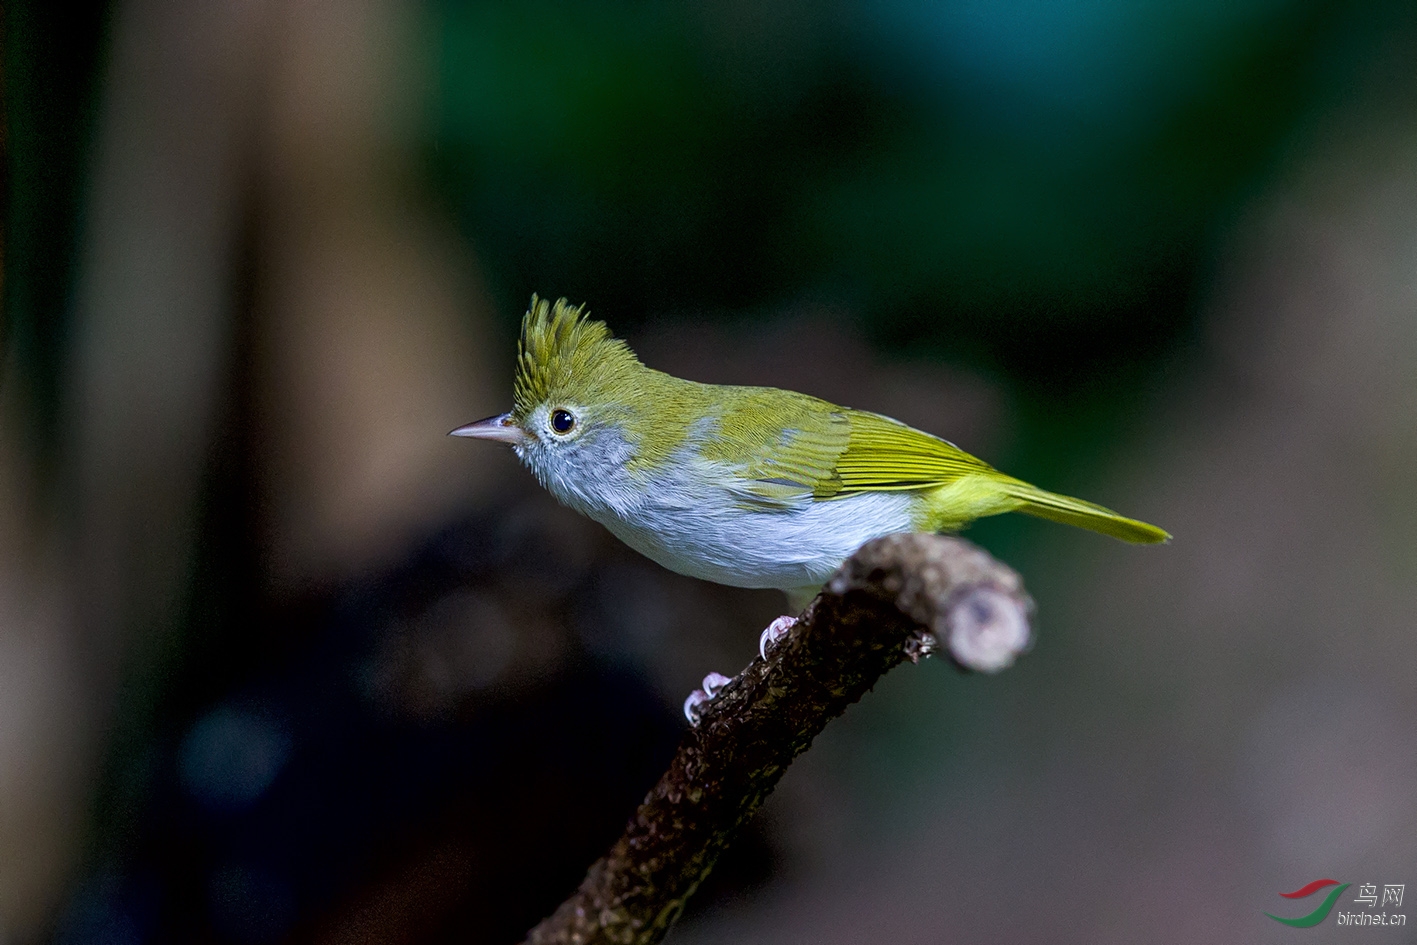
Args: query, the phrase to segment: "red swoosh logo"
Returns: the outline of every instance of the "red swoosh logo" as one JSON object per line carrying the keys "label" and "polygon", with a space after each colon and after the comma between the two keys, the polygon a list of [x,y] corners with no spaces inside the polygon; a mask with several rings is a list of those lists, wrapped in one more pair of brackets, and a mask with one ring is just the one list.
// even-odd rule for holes
{"label": "red swoosh logo", "polygon": [[1327,879],[1318,879],[1307,884],[1301,888],[1293,892],[1285,893],[1280,893],[1281,897],[1293,899],[1306,897],[1312,894],[1318,890],[1333,885],[1338,885],[1337,880]]}

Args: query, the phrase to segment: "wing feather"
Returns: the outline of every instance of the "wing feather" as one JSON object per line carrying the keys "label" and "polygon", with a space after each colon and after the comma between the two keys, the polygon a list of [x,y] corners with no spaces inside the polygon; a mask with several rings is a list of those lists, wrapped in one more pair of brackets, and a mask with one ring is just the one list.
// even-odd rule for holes
{"label": "wing feather", "polygon": [[766,389],[742,389],[730,410],[720,417],[714,434],[699,449],[703,458],[729,466],[734,474],[729,488],[744,504],[762,508],[791,509],[811,503],[822,484],[833,480],[836,461],[848,448],[851,432],[846,413],[830,404],[804,395]]}
{"label": "wing feather", "polygon": [[838,459],[835,472],[840,482],[839,490],[824,498],[870,491],[894,491],[923,489],[948,484],[968,475],[992,471],[992,467],[949,442],[884,416],[862,411],[849,411],[851,434],[847,448]]}
{"label": "wing feather", "polygon": [[762,389],[742,389],[732,408],[719,418],[714,432],[699,445],[702,458],[730,466],[735,474],[730,489],[746,506],[782,509],[797,508],[811,501],[839,498],[870,491],[906,491],[937,487],[974,473],[991,471],[991,467],[946,441],[881,415],[838,407],[805,395]]}

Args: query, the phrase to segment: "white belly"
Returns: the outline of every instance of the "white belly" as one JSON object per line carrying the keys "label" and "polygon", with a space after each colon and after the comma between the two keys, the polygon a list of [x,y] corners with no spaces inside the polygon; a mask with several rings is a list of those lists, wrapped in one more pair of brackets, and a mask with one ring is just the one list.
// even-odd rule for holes
{"label": "white belly", "polygon": [[731,479],[732,471],[705,466],[688,446],[678,460],[678,473],[631,474],[628,469],[629,448],[619,436],[600,435],[595,448],[559,456],[553,466],[531,451],[518,452],[557,499],[597,521],[631,547],[672,571],[730,586],[798,591],[820,587],[861,544],[877,536],[914,530],[910,507],[916,496],[907,492],[870,493],[816,502],[808,496],[755,506],[718,483]]}
{"label": "white belly", "polygon": [[626,518],[611,514],[591,514],[628,545],[675,572],[731,586],[790,590],[822,585],[863,542],[882,535],[913,530],[909,493],[870,493],[834,500],[809,502],[798,508],[779,510],[749,510],[737,505],[725,494],[712,497],[699,496],[694,503],[675,505],[642,505]]}

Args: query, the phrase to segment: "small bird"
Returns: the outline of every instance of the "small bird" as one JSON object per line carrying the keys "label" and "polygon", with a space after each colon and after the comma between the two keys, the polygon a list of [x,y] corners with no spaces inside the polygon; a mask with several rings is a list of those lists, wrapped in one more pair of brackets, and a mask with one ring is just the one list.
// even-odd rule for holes
{"label": "small bird", "polygon": [[457,428],[450,435],[503,441],[560,502],[602,524],[623,542],[672,571],[735,587],[783,589],[795,610],[804,607],[849,555],[871,538],[898,532],[953,532],[982,516],[1014,511],[1077,526],[1135,543],[1164,543],[1168,533],[1095,504],[1048,492],[1000,472],[951,443],[882,415],[843,407],[800,393],[765,387],[727,386],[692,382],[646,367],[605,325],[562,299],[553,304],[534,295],[522,322],[512,411]]}

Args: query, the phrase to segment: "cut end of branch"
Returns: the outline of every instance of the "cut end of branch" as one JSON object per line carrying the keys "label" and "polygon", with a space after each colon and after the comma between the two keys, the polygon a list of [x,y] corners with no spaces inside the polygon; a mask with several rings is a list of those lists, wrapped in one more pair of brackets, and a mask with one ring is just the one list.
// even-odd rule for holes
{"label": "cut end of branch", "polygon": [[991,673],[1010,667],[1032,644],[1031,617],[1034,605],[1017,573],[963,539],[933,534],[901,534],[870,541],[848,560],[827,586],[828,592],[841,596],[855,590],[888,599],[903,613],[915,620],[931,638],[918,641],[915,649],[924,654],[942,646],[961,668]]}
{"label": "cut end of branch", "polygon": [[1007,668],[1031,646],[1032,640],[1028,611],[1016,598],[991,587],[978,587],[957,597],[946,615],[948,646],[952,658],[962,667],[993,674]]}

